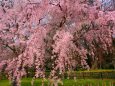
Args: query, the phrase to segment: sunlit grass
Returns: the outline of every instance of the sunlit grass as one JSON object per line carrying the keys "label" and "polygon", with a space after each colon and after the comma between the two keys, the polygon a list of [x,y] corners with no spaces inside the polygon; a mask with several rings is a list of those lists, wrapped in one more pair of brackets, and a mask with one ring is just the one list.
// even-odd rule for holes
{"label": "sunlit grass", "polygon": [[[97,85],[102,86],[110,86],[110,84],[114,84],[112,85],[115,86],[115,80],[107,80],[93,79],[79,79],[75,81],[76,80],[69,79],[71,80],[66,79],[64,81],[63,79],[64,85],[65,86],[89,86],[87,85],[92,86],[99,86]],[[31,82],[32,78],[25,78],[23,79],[22,80],[21,85],[24,86],[31,86]],[[7,80],[0,80],[0,86],[10,86],[9,83],[9,81]],[[42,84],[41,79],[36,79],[34,83],[34,86],[41,86],[41,82]],[[48,86],[48,82],[46,79],[44,86]],[[60,84],[59,86],[61,86]]]}

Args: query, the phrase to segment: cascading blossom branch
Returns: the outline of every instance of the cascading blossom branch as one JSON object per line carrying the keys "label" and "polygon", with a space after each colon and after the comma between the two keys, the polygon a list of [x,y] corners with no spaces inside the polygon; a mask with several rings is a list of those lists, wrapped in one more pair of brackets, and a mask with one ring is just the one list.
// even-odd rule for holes
{"label": "cascading blossom branch", "polygon": [[[55,58],[57,59],[55,60],[53,65],[53,69],[51,73],[51,76],[55,76],[56,72],[57,74],[56,70],[57,72],[58,70],[58,74],[62,74],[66,71],[71,71],[73,68],[74,70],[74,68],[76,64],[73,63],[74,60],[77,64],[78,61],[81,65],[83,67],[87,69],[89,68],[89,67],[86,61],[87,57],[87,55],[86,57],[87,51],[85,49],[81,48],[77,48],[73,42],[73,35],[67,31],[63,30],[59,31],[57,31],[53,38],[54,42],[53,47],[53,52],[54,56],[52,56],[52,59]],[[79,60],[74,57],[75,55],[80,57],[81,59],[80,63]]]}
{"label": "cascading blossom branch", "polygon": [[54,64],[56,64],[56,65],[53,70],[55,70],[55,73],[58,69],[59,71],[59,73],[62,74],[63,73],[70,68],[71,68],[71,63],[70,65],[72,58],[70,55],[71,52],[70,49],[74,49],[75,46],[73,45],[72,41],[73,37],[70,33],[63,30],[61,31],[57,31],[54,37],[53,38],[54,42],[55,42],[53,46],[53,53],[56,53],[57,55],[57,57]]}

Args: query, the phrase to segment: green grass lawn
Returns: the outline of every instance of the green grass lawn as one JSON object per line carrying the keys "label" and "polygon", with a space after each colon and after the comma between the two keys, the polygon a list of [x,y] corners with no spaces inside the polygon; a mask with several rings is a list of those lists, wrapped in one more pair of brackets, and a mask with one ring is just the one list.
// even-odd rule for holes
{"label": "green grass lawn", "polygon": [[[63,79],[64,85],[65,86],[115,86],[115,80],[106,80],[92,79],[79,79],[75,81],[73,80],[69,80],[65,79],[64,81]],[[21,82],[22,86],[31,86],[31,78],[24,78],[26,79],[22,79],[22,84]],[[7,80],[0,80],[0,86],[10,86],[9,83],[9,81]],[[34,85],[35,86],[41,86],[41,79],[36,79]],[[48,81],[45,81],[45,86],[48,86]],[[113,85],[109,85],[112,83],[113,83]],[[61,86],[60,84],[59,86]],[[91,85],[88,85],[89,84]]]}

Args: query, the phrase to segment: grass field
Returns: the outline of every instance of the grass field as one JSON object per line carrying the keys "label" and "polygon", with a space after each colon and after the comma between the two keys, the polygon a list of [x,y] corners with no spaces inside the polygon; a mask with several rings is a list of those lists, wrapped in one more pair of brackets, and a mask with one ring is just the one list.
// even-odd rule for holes
{"label": "grass field", "polygon": [[[115,80],[106,80],[92,79],[79,79],[75,81],[76,80],[69,80],[65,79],[64,81],[63,79],[64,85],[65,86],[115,86]],[[21,82],[22,86],[31,86],[31,78],[24,78],[26,79],[22,79],[22,84]],[[0,86],[10,86],[9,83],[9,81],[7,80],[0,80]],[[36,79],[34,85],[35,86],[41,86],[41,79]],[[48,81],[45,81],[45,85],[43,86],[48,86]],[[60,84],[59,86],[61,86]]]}

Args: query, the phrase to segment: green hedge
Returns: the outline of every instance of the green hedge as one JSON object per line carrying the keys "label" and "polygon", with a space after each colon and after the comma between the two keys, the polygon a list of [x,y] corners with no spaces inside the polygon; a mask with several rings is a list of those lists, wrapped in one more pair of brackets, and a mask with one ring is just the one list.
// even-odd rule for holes
{"label": "green hedge", "polygon": [[[115,79],[115,70],[91,70],[87,71],[76,71],[66,72],[64,75],[64,77],[62,75],[61,78],[65,78],[65,79],[68,78],[68,75],[70,79],[74,79],[72,78],[76,77],[76,79]],[[31,77],[30,78],[34,76],[34,72],[32,70],[30,71],[29,72],[27,77]],[[5,74],[3,73],[1,74],[0,75],[0,79],[2,77],[3,80],[5,78]],[[49,71],[46,71],[46,75],[47,79],[50,73]]]}
{"label": "green hedge", "polygon": [[70,72],[68,76],[68,73],[65,73],[65,78],[67,78],[69,76],[71,78],[76,77],[78,79],[115,79],[115,70],[92,70],[88,71],[74,71]]}

